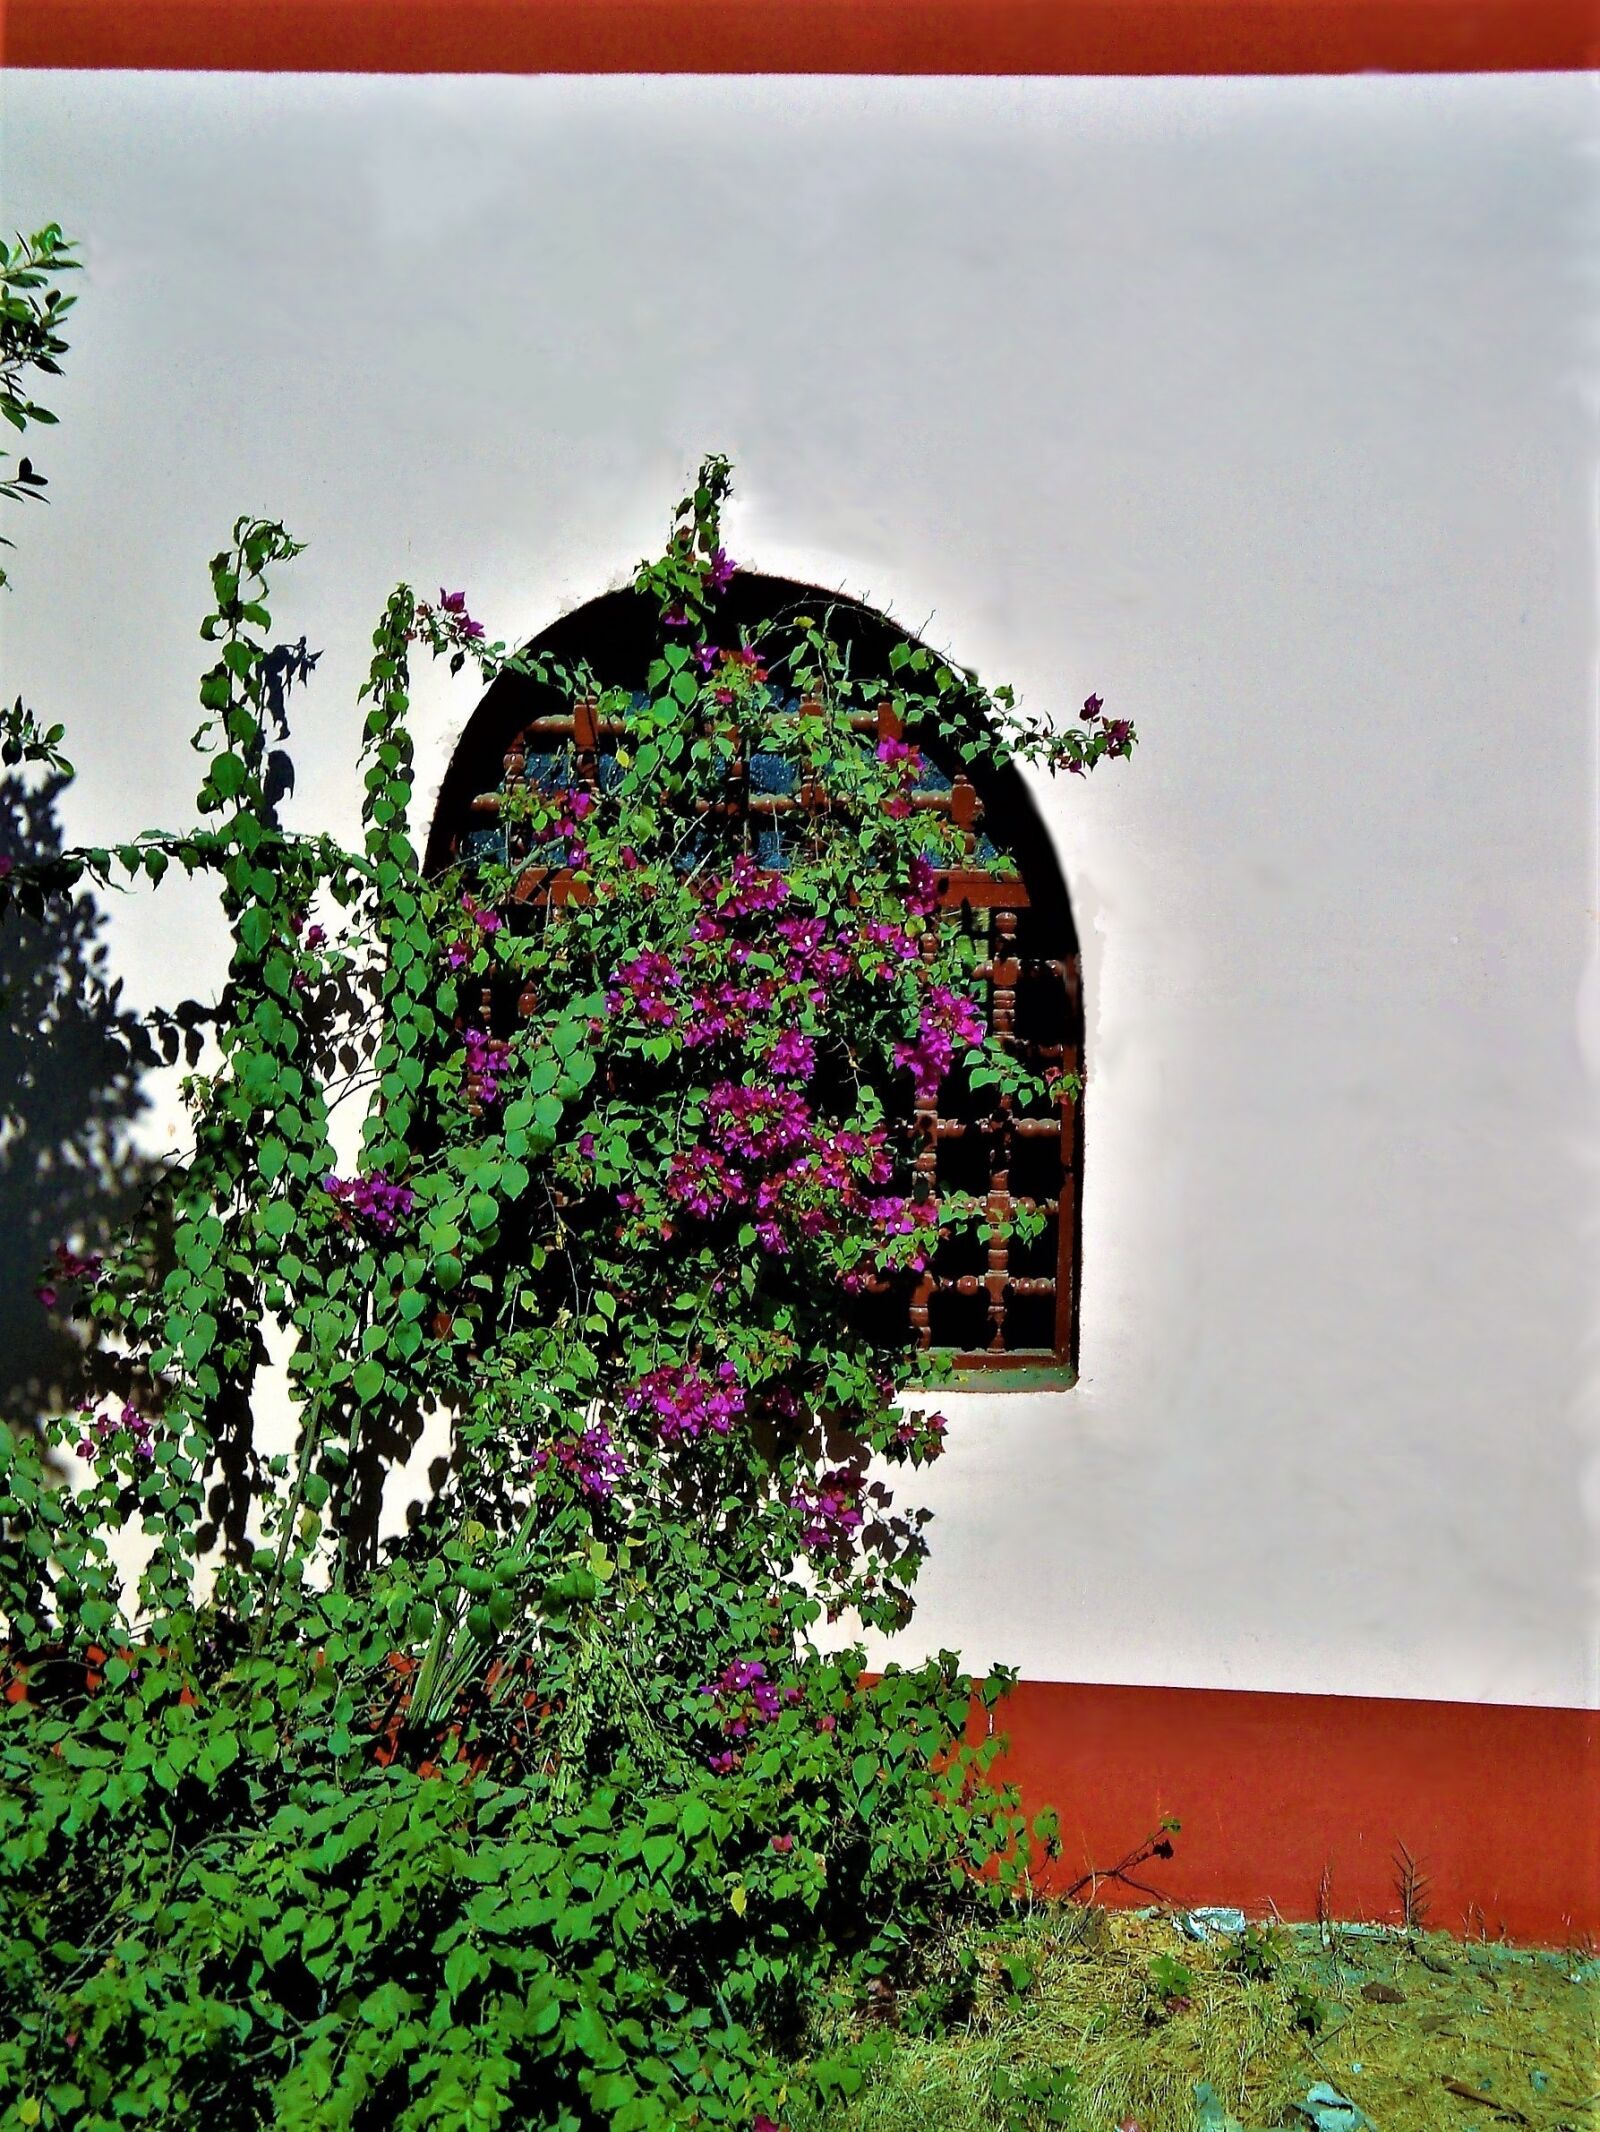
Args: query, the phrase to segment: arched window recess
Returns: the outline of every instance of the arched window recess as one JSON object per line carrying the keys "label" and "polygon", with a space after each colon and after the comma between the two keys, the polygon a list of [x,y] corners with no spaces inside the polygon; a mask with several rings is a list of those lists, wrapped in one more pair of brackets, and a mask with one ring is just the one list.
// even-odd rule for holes
{"label": "arched window recess", "polygon": [[[928,1188],[971,1193],[985,1200],[985,1234],[951,1233],[914,1287],[864,1299],[867,1309],[907,1311],[920,1343],[996,1385],[1068,1381],[1076,1373],[1083,1103],[1056,1097],[1025,1112],[970,1086],[959,1068],[915,1114],[919,1132],[918,1170]],[[958,829],[965,860],[940,872],[941,921],[968,929],[975,939],[990,1028],[1034,1068],[1082,1077],[1083,1019],[1078,943],[1064,882],[1033,800],[1015,768],[969,764],[919,734],[924,767],[911,806],[942,815]],[[517,894],[530,905],[564,898],[570,882],[519,834],[506,798],[520,786],[584,784],[602,791],[613,774],[618,722],[522,675],[505,674],[487,690],[454,753],[442,786],[426,856],[431,871],[461,860],[523,866]],[[563,618],[533,641],[530,651],[595,678],[598,691],[642,692],[657,641],[650,603],[629,590],[604,595]],[[853,675],[889,674],[888,654],[906,633],[879,613],[813,589],[742,570],[719,604],[719,626],[749,634],[775,615],[827,612],[831,635],[846,644]],[[788,838],[818,797],[802,788],[795,764],[777,748],[748,755],[735,792],[696,804],[745,807],[758,860],[781,870]],[[895,730],[887,703],[850,714],[867,746]]]}

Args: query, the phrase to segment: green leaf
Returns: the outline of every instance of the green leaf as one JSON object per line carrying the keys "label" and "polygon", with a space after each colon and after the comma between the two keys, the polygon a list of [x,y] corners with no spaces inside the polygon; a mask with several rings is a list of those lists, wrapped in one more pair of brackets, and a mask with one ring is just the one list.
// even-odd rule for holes
{"label": "green leaf", "polygon": [[609,2069],[620,2063],[622,2054],[599,2010],[591,2004],[582,2004],[564,2025],[569,2044],[600,2069]]}
{"label": "green leaf", "polygon": [[680,1826],[684,1835],[692,1838],[702,1833],[709,1827],[711,1816],[709,1805],[700,1794],[690,1794],[685,1799],[680,1817]]}
{"label": "green leaf", "polygon": [[238,937],[243,947],[252,955],[259,955],[266,946],[272,934],[272,923],[269,911],[253,905],[241,913],[237,927]]}

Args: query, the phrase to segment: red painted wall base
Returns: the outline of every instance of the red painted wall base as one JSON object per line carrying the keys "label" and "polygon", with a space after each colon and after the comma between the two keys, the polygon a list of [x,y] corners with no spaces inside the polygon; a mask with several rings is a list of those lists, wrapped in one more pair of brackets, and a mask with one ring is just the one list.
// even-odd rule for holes
{"label": "red painted wall base", "polygon": [[[1003,1706],[997,1725],[1013,1742],[1002,1768],[1032,1809],[1051,1803],[1060,1811],[1063,1849],[1046,1885],[1060,1892],[1090,1869],[1113,1866],[1169,1813],[1182,1821],[1171,1860],[1154,1859],[1136,1870],[1138,1879],[1184,1906],[1227,1904],[1296,1921],[1315,1917],[1319,1879],[1327,1866],[1333,1915],[1348,1920],[1401,1922],[1394,1855],[1403,1842],[1430,1881],[1429,1922],[1439,1928],[1557,1948],[1600,1934],[1600,1715],[1581,1710],[1214,1690],[1022,1683]],[[1099,1887],[1100,1900],[1136,1904],[1150,1897],[1113,1883]]]}

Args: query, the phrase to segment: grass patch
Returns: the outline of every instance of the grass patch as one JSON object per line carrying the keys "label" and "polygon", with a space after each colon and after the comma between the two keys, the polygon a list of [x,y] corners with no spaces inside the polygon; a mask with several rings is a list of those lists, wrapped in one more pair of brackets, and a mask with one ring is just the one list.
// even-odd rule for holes
{"label": "grass patch", "polygon": [[[948,1950],[952,1973],[967,1973],[970,2008],[953,2030],[932,2039],[904,2032],[905,2013],[889,1993],[861,2024],[879,2031],[882,2055],[860,2092],[822,2117],[794,2112],[791,2132],[1026,2132],[1052,2125],[1108,2132],[1132,2117],[1145,2132],[1233,2132],[1233,2125],[1317,2132],[1306,2098],[1322,2082],[1349,2100],[1378,2132],[1483,2132],[1519,2122],[1537,2132],[1600,2132],[1600,1964],[1573,1951],[1561,1956],[1372,1928],[1276,1926],[1269,1936],[1189,1942],[1166,1914],[1118,1913],[1063,1904],[1039,1907],[1010,1931]],[[1366,2132],[1359,2119],[1337,2113],[1319,2132]]]}

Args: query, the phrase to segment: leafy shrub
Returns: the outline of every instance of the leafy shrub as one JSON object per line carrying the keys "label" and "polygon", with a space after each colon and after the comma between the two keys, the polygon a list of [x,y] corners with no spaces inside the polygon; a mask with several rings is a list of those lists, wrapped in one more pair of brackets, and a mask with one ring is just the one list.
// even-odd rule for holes
{"label": "leafy shrub", "polygon": [[1237,1942],[1231,1953],[1232,1966],[1243,1976],[1258,1981],[1272,1981],[1278,1974],[1286,1957],[1286,1947],[1281,1934],[1269,1924],[1249,1924]]}
{"label": "leafy shrub", "polygon": [[[924,736],[959,754],[1085,766],[1132,737],[1099,719],[1050,735],[916,644],[857,674],[824,617],[784,616],[737,645],[717,641],[726,463],[710,460],[637,588],[660,619],[647,690],[637,698],[488,640],[461,594],[389,598],[364,690],[362,847],[280,829],[266,792],[270,574],[298,551],[280,526],[244,519],[212,567],[197,826],[0,871],[0,915],[42,925],[67,891],[183,871],[215,883],[233,947],[205,1062],[185,1083],[192,1132],[127,1233],[100,1257],[64,1241],[51,1292],[87,1331],[84,1405],[0,1444],[0,1608],[10,1633],[0,1742],[1,2090],[16,2123],[63,2126],[631,2128],[774,2124],[797,2081],[824,2098],[860,2082],[849,2049],[794,2072],[791,2055],[818,1995],[884,1978],[914,2004],[923,1934],[950,1911],[1004,1902],[1031,1850],[1014,1795],[988,1782],[1003,1673],[977,1687],[951,1657],[865,1683],[861,1650],[818,1647],[823,1619],[902,1624],[925,1542],[888,1478],[940,1450],[940,1418],[901,1401],[916,1367],[907,1341],[851,1316],[852,1296],[908,1281],[960,1207],[922,1196],[909,1098],[957,1057],[1013,1101],[1040,1091],[980,1025],[970,938],[933,917],[943,827],[901,805]],[[511,796],[506,816],[529,853],[425,874],[412,839],[411,663],[419,651],[482,675],[525,674],[594,710],[611,737],[606,775],[573,757]],[[722,802],[741,751],[766,742],[799,753],[817,805],[781,874],[754,862],[748,817]],[[450,1470],[404,1536],[379,1546],[375,1504],[424,1413],[443,1410],[454,1433]],[[259,1422],[270,1353],[286,1354],[295,1440],[273,1451]],[[875,746],[851,716],[885,700],[895,738]],[[336,1120],[358,1111],[360,1157],[341,1174]],[[10,732],[28,761],[48,743],[19,708]],[[143,1561],[120,1567],[116,1536],[138,1535]]]}
{"label": "leafy shrub", "polygon": [[1169,1953],[1159,1952],[1148,1962],[1147,1973],[1150,1986],[1156,1998],[1168,2009],[1187,2007],[1195,1988],[1195,1978],[1187,1965]]}

